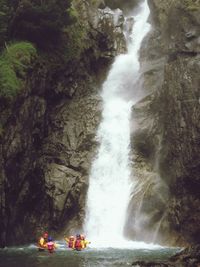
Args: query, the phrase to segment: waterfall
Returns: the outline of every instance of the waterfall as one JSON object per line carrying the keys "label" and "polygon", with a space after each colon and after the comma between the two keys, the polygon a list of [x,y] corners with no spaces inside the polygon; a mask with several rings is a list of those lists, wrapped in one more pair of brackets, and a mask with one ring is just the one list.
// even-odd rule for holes
{"label": "waterfall", "polygon": [[149,30],[150,27],[147,21],[149,14],[149,9],[146,0],[141,6],[140,13],[134,17],[134,24],[128,45],[128,54],[117,56],[114,62],[106,80],[103,85],[102,95],[103,103],[103,108],[102,119],[97,134],[97,139],[100,144],[98,153],[92,165],[89,181],[89,186],[87,199],[85,225],[84,228],[87,237],[97,245],[108,246],[116,246],[124,240],[123,233],[123,229],[126,217],[127,206],[129,202],[131,189],[133,185],[131,178],[131,172],[129,155],[130,153],[130,125],[131,107],[137,99],[128,100],[124,96],[128,90],[132,90],[137,93],[136,83],[139,77],[139,57],[138,52],[140,48],[142,40]]}

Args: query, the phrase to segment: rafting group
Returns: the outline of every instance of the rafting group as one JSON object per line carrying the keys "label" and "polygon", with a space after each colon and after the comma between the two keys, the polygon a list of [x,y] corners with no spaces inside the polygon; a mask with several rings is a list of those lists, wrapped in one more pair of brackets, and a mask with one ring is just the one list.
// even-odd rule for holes
{"label": "rafting group", "polygon": [[[85,249],[90,242],[87,240],[86,240],[84,235],[82,234],[78,234],[75,236],[64,237],[67,247],[73,250],[81,251],[81,250]],[[39,238],[37,246],[39,251],[43,251],[47,250],[50,252],[48,253],[53,253],[58,246],[59,245],[55,243],[57,242],[54,242],[52,237],[46,232]]]}

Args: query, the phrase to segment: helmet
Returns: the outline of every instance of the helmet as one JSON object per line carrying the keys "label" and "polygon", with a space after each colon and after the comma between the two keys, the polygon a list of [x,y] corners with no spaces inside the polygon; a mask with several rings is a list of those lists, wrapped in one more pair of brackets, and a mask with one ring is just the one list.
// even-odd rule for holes
{"label": "helmet", "polygon": [[69,238],[70,240],[74,240],[76,238],[74,236],[70,236]]}
{"label": "helmet", "polygon": [[80,238],[80,234],[77,234],[76,237],[78,240]]}
{"label": "helmet", "polygon": [[82,234],[81,233],[80,237],[83,241],[85,238],[86,237]]}
{"label": "helmet", "polygon": [[53,240],[51,236],[48,237],[48,242],[52,241]]}
{"label": "helmet", "polygon": [[44,238],[48,238],[48,232],[45,232],[43,235]]}

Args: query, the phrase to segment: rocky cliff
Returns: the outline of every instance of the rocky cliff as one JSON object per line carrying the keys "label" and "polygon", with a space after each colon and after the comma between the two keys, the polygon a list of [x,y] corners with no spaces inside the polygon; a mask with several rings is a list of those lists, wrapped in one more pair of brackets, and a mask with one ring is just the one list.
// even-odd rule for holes
{"label": "rocky cliff", "polygon": [[200,58],[199,54],[200,48],[200,12],[200,1],[170,1],[148,0],[151,11],[150,22],[153,28],[144,41],[141,53],[141,63],[143,74],[143,82],[144,86],[143,97],[139,103],[133,107],[133,117],[134,131],[132,140],[134,164],[133,171],[138,180],[138,192],[131,203],[128,227],[130,233],[138,239],[150,241],[154,240],[163,244],[181,245],[191,243],[199,243],[200,201],[198,188],[200,184],[199,173],[199,124],[200,106],[199,102],[200,92],[200,80],[199,76],[200,66]]}
{"label": "rocky cliff", "polygon": [[132,265],[134,267],[178,267],[198,267],[200,263],[200,256],[199,249],[200,249],[199,245],[195,245],[197,246],[191,246],[188,248],[182,250],[173,256],[168,260],[162,261],[164,262],[157,261],[151,262],[141,261],[133,262]]}
{"label": "rocky cliff", "polygon": [[[68,60],[64,60],[65,56],[62,49],[47,54],[43,52],[34,59],[28,73],[23,89],[16,98],[1,108],[1,119],[2,123],[0,161],[1,166],[0,187],[1,196],[0,205],[1,226],[0,241],[1,246],[35,241],[38,236],[47,228],[54,235],[63,237],[64,233],[69,234],[69,230],[74,231],[80,230],[83,222],[85,201],[88,184],[88,176],[92,159],[95,153],[96,144],[95,135],[101,115],[101,101],[99,94],[101,81],[115,55],[125,52],[126,46],[122,29],[124,18],[120,10],[113,11],[109,8],[99,9],[88,1],[74,1],[74,7],[78,13],[78,21],[84,28],[84,37],[80,40],[85,43],[84,48],[79,55],[75,43],[71,46],[72,50]],[[65,41],[65,32],[62,37]]]}
{"label": "rocky cliff", "polygon": [[[122,30],[124,18],[121,10],[111,11],[107,6],[118,8],[122,1],[81,1],[77,0],[72,3],[78,14],[79,25],[83,26],[84,30],[71,48],[70,55],[66,55],[62,48],[52,52],[39,51],[24,77],[23,87],[15,100],[8,102],[1,98],[0,115],[0,196],[0,246],[34,241],[41,232],[47,229],[59,237],[70,230],[75,231],[81,230],[84,216],[84,207],[91,161],[95,154],[97,144],[94,137],[101,115],[101,100],[99,96],[100,85],[114,56],[125,51],[125,42]],[[141,51],[141,83],[137,86],[143,88],[140,101],[133,107],[132,124],[132,163],[133,174],[138,181],[135,193],[130,202],[126,228],[126,233],[129,238],[170,245],[184,245],[190,243],[199,243],[200,208],[199,189],[199,124],[198,119],[200,111],[199,101],[200,97],[199,88],[200,84],[199,71],[200,28],[199,1],[181,0],[172,1],[148,0],[151,11],[149,21],[152,25],[152,30],[144,40]],[[74,35],[73,28],[63,33],[64,44],[68,44],[70,34]],[[125,1],[127,6],[137,5],[140,1]],[[83,50],[78,48],[84,43]],[[103,9],[98,9],[98,4]]]}

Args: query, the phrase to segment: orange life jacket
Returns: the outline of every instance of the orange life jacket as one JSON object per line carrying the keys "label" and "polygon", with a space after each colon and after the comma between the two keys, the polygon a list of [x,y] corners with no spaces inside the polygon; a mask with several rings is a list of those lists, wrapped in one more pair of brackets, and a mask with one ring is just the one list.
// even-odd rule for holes
{"label": "orange life jacket", "polygon": [[75,241],[75,249],[77,250],[81,250],[82,248],[82,240],[78,239]]}
{"label": "orange life jacket", "polygon": [[74,240],[69,240],[68,245],[69,248],[74,248]]}

